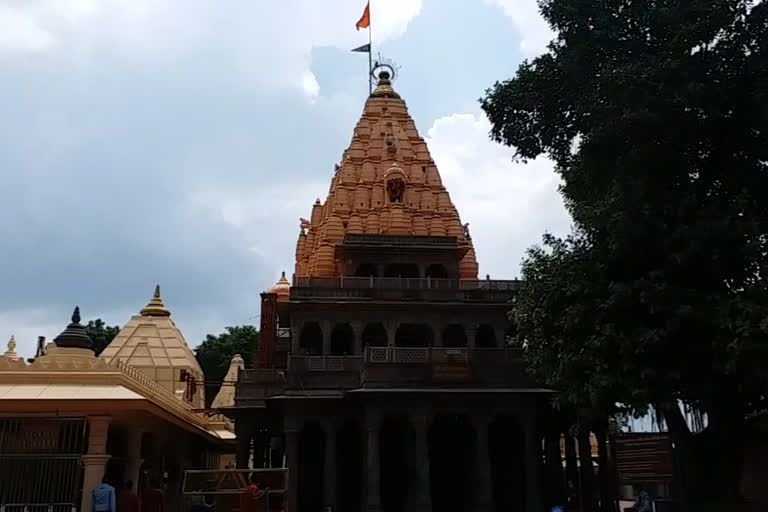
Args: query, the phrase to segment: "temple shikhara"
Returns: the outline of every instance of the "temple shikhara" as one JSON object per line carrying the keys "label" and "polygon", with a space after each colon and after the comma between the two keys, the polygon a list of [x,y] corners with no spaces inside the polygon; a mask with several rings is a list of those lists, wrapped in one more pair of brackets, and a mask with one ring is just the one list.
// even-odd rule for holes
{"label": "temple shikhara", "polygon": [[287,505],[291,511],[442,511],[540,510],[538,410],[551,391],[538,387],[527,378],[519,347],[509,346],[508,304],[519,283],[478,278],[478,265],[468,224],[463,222],[407,109],[384,70],[366,103],[340,164],[336,165],[325,201],[316,200],[308,219],[301,219],[291,282],[284,274],[271,289],[262,294],[260,349],[253,369],[241,370],[233,406],[221,409],[235,422],[238,446],[237,463],[242,468],[288,465],[289,474]]}

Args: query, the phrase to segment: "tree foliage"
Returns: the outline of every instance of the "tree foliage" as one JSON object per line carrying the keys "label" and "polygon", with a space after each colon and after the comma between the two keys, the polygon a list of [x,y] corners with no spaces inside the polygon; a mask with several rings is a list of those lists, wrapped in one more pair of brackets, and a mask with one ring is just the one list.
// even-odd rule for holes
{"label": "tree foliage", "polygon": [[492,124],[491,138],[514,147],[522,160],[550,156],[563,180],[562,195],[575,223],[573,233],[564,239],[546,236],[542,247],[531,249],[523,266],[524,285],[513,312],[533,367],[551,385],[563,391],[562,400],[582,411],[611,412],[617,403],[640,415],[650,403],[666,413],[666,421],[682,447],[694,442],[676,406],[679,400],[704,410],[710,419],[705,438],[713,464],[690,463],[688,474],[700,484],[696,492],[730,499],[737,493],[741,432],[744,414],[761,405],[765,394],[768,321],[768,287],[763,277],[768,270],[768,5],[740,0],[543,0],[540,4],[544,16],[558,35],[547,53],[521,65],[515,78],[494,85],[480,101]]}
{"label": "tree foliage", "polygon": [[94,320],[90,320],[86,326],[86,332],[93,342],[91,347],[97,356],[100,355],[106,346],[116,337],[120,330],[120,326],[107,326],[101,318]]}
{"label": "tree foliage", "polygon": [[219,391],[221,382],[224,378],[234,355],[239,354],[243,357],[246,367],[251,366],[258,345],[259,333],[255,326],[248,325],[242,325],[231,327],[226,327],[225,332],[217,335],[208,334],[205,339],[195,350],[196,357],[204,373],[206,382],[206,400],[208,406]]}

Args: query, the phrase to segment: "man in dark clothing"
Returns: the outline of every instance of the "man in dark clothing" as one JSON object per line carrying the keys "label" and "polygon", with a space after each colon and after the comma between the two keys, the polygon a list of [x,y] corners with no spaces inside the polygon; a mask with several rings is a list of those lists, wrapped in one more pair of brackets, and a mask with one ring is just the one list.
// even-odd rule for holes
{"label": "man in dark clothing", "polygon": [[118,495],[117,510],[119,512],[139,512],[139,501],[137,496],[133,489],[133,482],[129,480],[125,483],[125,486]]}

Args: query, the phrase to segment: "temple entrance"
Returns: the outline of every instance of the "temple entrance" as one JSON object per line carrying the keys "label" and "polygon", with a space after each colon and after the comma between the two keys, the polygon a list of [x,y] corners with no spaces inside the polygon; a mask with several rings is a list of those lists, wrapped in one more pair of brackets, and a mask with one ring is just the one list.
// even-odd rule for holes
{"label": "temple entrance", "polygon": [[416,278],[419,278],[419,270],[417,264],[395,263],[386,267],[384,277]]}
{"label": "temple entrance", "polygon": [[496,342],[494,329],[489,325],[485,324],[481,324],[478,329],[476,335],[476,339],[475,343],[476,347],[483,348],[492,348],[496,346]]}
{"label": "temple entrance", "polygon": [[298,486],[301,491],[299,495],[299,505],[298,509],[300,512],[321,510],[324,505],[323,500],[323,470],[325,450],[325,433],[317,422],[307,422],[299,435],[299,455]]}
{"label": "temple entrance", "polygon": [[462,325],[456,324],[450,324],[444,329],[442,338],[444,347],[467,347],[467,339],[465,331]]}
{"label": "temple entrance", "polygon": [[412,324],[404,323],[399,326],[396,332],[395,341],[395,345],[401,347],[430,347],[433,343],[433,335],[432,330],[428,324]]}
{"label": "temple entrance", "polygon": [[428,442],[430,465],[430,485],[433,510],[444,512],[468,512],[472,510],[475,489],[472,470],[474,462],[475,446],[475,437],[474,430],[467,415],[443,414],[436,417],[428,433]]}
{"label": "temple entrance", "polygon": [[385,420],[382,424],[380,434],[380,493],[383,512],[405,512],[412,481],[409,477],[408,464],[410,457],[409,440],[412,436],[411,425],[403,418]]}
{"label": "temple entrance", "polygon": [[348,421],[338,430],[336,438],[336,459],[337,463],[336,486],[336,499],[338,512],[359,512],[362,505],[362,495],[364,467],[363,446],[363,435],[360,426],[352,421]]}
{"label": "temple entrance", "polygon": [[367,324],[362,334],[362,340],[363,348],[366,346],[387,346],[388,338],[386,330],[382,323],[373,323],[371,324]]}
{"label": "temple entrance", "polygon": [[354,351],[354,332],[351,326],[346,323],[338,324],[334,327],[331,337],[331,355],[351,355]]}
{"label": "temple entrance", "polygon": [[499,512],[513,510],[524,510],[525,504],[524,440],[524,434],[518,421],[512,416],[504,415],[498,417],[492,421],[489,427],[489,449],[491,466],[492,486],[495,508]]}
{"label": "temple entrance", "polygon": [[302,328],[299,340],[300,349],[311,355],[322,355],[323,334],[320,325],[316,322],[307,322]]}

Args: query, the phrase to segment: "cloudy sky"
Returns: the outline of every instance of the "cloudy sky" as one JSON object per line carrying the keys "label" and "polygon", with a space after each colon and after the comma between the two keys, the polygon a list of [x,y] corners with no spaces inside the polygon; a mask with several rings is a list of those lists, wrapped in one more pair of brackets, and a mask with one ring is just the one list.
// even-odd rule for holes
{"label": "cloudy sky", "polygon": [[[291,271],[300,215],[308,218],[314,199],[325,195],[335,165],[349,141],[367,94],[366,56],[348,50],[368,41],[366,32],[354,29],[366,0],[226,0],[0,0],[0,343],[15,333],[22,354],[31,354],[38,334],[53,337],[64,328],[74,305],[80,305],[85,320],[99,317],[121,326],[147,302],[156,282],[191,345],[229,325],[258,321],[259,293],[279,278],[281,269]],[[539,241],[542,232],[566,233],[570,222],[557,192],[557,179],[548,160],[514,165],[511,150],[488,141],[489,126],[476,101],[494,81],[512,76],[521,60],[538,54],[552,36],[532,0],[372,0],[374,49],[402,66],[396,84],[427,143],[464,222],[470,222],[482,273],[497,278],[516,278],[525,248]]]}

